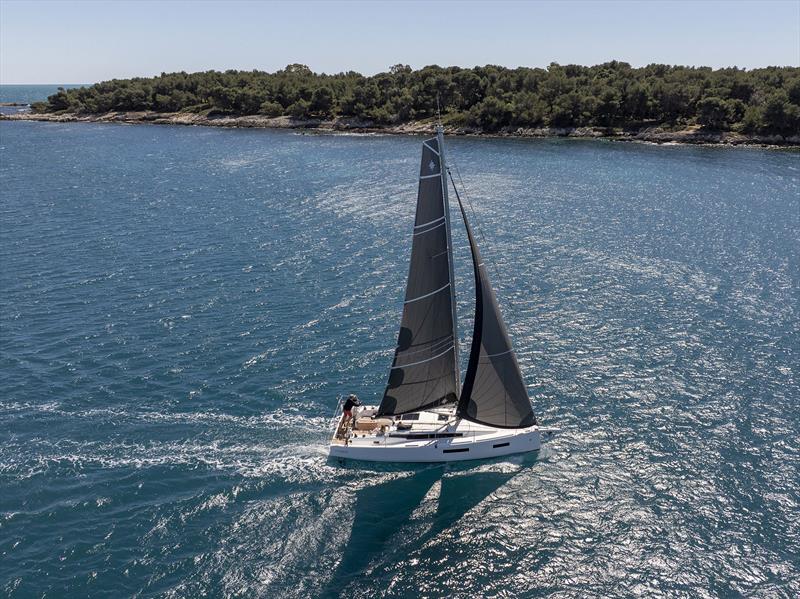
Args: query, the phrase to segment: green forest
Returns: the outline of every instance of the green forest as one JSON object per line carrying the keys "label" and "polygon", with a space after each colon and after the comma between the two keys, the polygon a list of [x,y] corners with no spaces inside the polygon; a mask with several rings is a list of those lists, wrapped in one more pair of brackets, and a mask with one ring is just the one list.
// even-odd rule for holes
{"label": "green forest", "polygon": [[638,128],[656,125],[675,128],[698,125],[710,130],[791,135],[800,133],[800,67],[772,67],[753,69],[670,66],[653,64],[637,69],[624,62],[614,61],[594,66],[552,64],[546,68],[507,68],[495,66],[468,68],[428,66],[416,71],[405,65],[395,65],[386,72],[369,77],[353,72],[330,75],[313,73],[306,65],[294,64],[276,72],[228,70],[224,72],[172,73],[150,78],[115,79],[86,87],[59,91],[32,109],[39,112],[103,113],[113,111],[193,112],[208,116],[281,115],[303,118],[353,117],[383,125],[430,119],[436,115],[438,96],[442,121],[447,125],[470,127],[486,131],[547,126],[566,127]]}

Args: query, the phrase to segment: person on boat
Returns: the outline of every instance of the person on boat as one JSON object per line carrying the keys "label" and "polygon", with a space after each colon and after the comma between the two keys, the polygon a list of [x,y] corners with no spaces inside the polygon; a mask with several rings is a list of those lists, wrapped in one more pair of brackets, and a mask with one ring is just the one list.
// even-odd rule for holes
{"label": "person on boat", "polygon": [[344,404],[343,408],[343,412],[345,417],[345,422],[353,419],[352,411],[352,407],[361,406],[361,403],[355,394],[351,394],[347,399]]}

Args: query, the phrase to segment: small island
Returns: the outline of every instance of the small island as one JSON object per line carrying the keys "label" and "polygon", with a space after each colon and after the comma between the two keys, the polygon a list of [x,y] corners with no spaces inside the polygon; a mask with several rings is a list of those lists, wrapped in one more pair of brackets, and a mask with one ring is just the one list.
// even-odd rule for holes
{"label": "small island", "polygon": [[416,71],[405,65],[395,65],[386,72],[367,77],[353,71],[331,75],[313,73],[306,65],[294,64],[276,72],[228,70],[224,72],[172,73],[150,78],[115,79],[80,88],[60,90],[43,102],[33,104],[30,112],[0,116],[4,119],[75,121],[130,122],[238,127],[279,127],[405,133],[429,131],[437,117],[437,101],[443,123],[450,133],[540,137],[600,137],[658,142],[800,145],[800,67],[770,67],[755,69],[692,67],[653,64],[637,69],[624,62],[614,61],[593,66],[551,64],[546,68],[508,68],[492,66],[470,68],[427,66]]}

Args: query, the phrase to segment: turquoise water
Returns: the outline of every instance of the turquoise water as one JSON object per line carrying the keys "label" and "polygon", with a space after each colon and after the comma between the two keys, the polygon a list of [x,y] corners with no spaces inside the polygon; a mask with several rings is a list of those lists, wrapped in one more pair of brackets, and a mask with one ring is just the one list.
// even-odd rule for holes
{"label": "turquoise water", "polygon": [[[449,154],[458,166],[482,230],[482,244],[539,419],[565,430],[538,455],[453,466],[388,467],[345,466],[326,460],[327,423],[340,393],[353,392],[370,401],[382,394],[398,325],[410,244],[420,140],[412,137],[299,135],[291,132],[178,127],[2,122],[0,126],[0,381],[0,590],[11,597],[249,597],[586,596],[793,597],[800,593],[800,421],[798,367],[800,344],[800,155],[784,151],[644,145],[586,141],[449,139]],[[454,235],[463,339],[469,334],[471,267],[462,229]]]}

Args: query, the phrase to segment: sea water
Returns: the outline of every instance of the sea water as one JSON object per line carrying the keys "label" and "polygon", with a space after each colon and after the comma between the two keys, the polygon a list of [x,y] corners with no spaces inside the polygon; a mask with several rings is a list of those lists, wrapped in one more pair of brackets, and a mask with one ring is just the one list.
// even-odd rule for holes
{"label": "sea water", "polygon": [[[540,422],[564,430],[538,454],[456,465],[398,466],[345,465],[326,459],[331,419],[339,395],[352,392],[368,403],[381,400],[399,324],[411,240],[421,137],[305,135],[295,132],[136,125],[2,122],[0,132],[0,593],[13,597],[439,597],[630,597],[794,597],[800,593],[800,383],[797,370],[800,347],[800,154],[781,150],[647,145],[592,141],[447,138],[447,150],[480,233],[478,237]],[[454,242],[463,358],[472,334],[472,268],[462,225],[454,213]]]}
{"label": "sea water", "polygon": [[0,103],[6,103],[15,104],[15,106],[0,106],[0,114],[11,114],[27,110],[27,106],[33,102],[44,101],[51,95],[57,93],[58,89],[62,87],[67,89],[81,86],[77,84],[65,84],[61,85],[53,84],[15,85],[2,84],[0,87]]}

